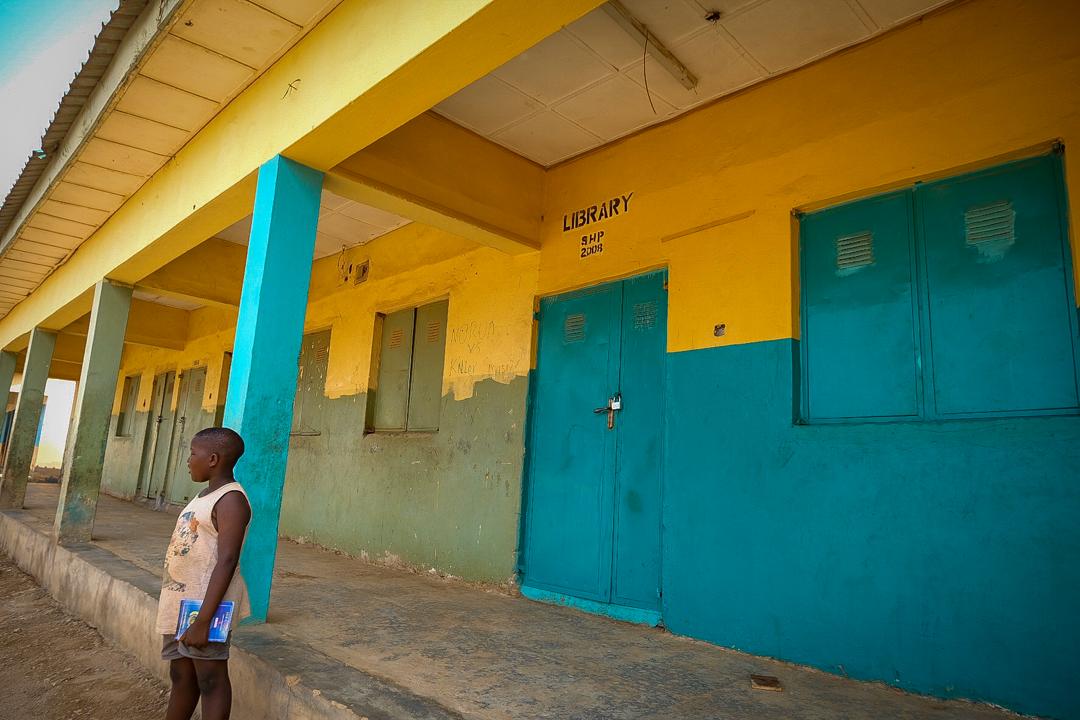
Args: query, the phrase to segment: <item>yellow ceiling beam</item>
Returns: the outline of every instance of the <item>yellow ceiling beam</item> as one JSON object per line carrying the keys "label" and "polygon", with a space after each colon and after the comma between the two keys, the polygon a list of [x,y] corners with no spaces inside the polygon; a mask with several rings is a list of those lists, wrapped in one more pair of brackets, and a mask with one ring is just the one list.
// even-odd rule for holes
{"label": "yellow ceiling beam", "polygon": [[217,238],[211,238],[138,282],[135,289],[214,306],[232,308],[239,307],[246,260],[246,247]]}
{"label": "yellow ceiling beam", "polygon": [[[126,331],[124,339],[126,343],[178,350],[184,349],[187,343],[190,312],[185,310],[135,299],[131,303]],[[66,335],[84,337],[88,334],[90,317],[86,315],[65,327],[61,336]]]}
{"label": "yellow ceiling beam", "polygon": [[[78,380],[80,374],[85,347],[86,337],[82,336],[60,333],[57,338],[52,357],[48,376],[52,378],[70,380]],[[16,364],[16,372],[23,372],[25,364],[25,350],[18,352]]]}
{"label": "yellow ceiling beam", "polygon": [[458,235],[509,253],[533,252],[539,249],[539,232],[542,209],[544,170],[539,166],[432,113],[425,113],[337,165],[326,177],[326,188],[337,194]]}

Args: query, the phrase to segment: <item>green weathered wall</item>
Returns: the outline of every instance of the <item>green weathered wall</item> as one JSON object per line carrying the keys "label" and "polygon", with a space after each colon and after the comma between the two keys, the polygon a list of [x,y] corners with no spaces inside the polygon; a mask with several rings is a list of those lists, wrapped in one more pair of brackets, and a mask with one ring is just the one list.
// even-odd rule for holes
{"label": "green weathered wall", "polygon": [[102,491],[107,494],[124,499],[132,499],[136,491],[149,414],[138,410],[135,414],[132,436],[119,438],[116,434],[118,414],[111,415],[109,434],[102,475]]}
{"label": "green weathered wall", "polygon": [[195,433],[202,429],[213,426],[214,422],[214,411],[202,408],[193,419],[188,419],[188,426],[185,432],[184,446],[174,450],[173,463],[176,470],[166,489],[169,502],[182,505],[186,503],[206,485],[200,486],[191,481],[186,464],[189,453],[189,444],[192,437]]}
{"label": "green weathered wall", "polygon": [[443,399],[438,433],[363,434],[367,394],[324,400],[324,429],[319,436],[295,436],[291,439],[280,527],[282,534],[376,560],[388,558],[472,580],[502,582],[513,576],[520,506],[526,378],[518,378],[506,385],[490,380],[477,384],[472,397],[458,401],[447,395]]}
{"label": "green weathered wall", "polygon": [[[117,414],[111,417],[109,438],[106,453],[102,481],[102,490],[109,495],[130,500],[136,493],[149,414],[141,411],[136,413],[133,435],[129,437],[116,436]],[[167,489],[168,500],[173,503],[185,504],[199,488],[191,480],[186,470],[187,446],[181,451],[179,470]],[[201,409],[186,435],[187,441],[198,430],[212,426],[214,422],[214,414],[212,410]],[[162,436],[162,442],[169,442],[172,436]]]}

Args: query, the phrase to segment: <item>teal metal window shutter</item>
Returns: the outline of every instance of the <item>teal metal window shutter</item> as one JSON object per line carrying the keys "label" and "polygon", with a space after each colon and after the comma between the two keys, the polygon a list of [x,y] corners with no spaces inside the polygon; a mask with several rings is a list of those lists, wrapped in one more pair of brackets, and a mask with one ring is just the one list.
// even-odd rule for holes
{"label": "teal metal window shutter", "polygon": [[811,422],[874,418],[916,418],[919,413],[919,376],[916,358],[920,346],[915,281],[913,230],[910,219],[910,194],[899,192],[841,206],[807,216],[802,225],[803,319],[804,417]]}
{"label": "teal metal window shutter", "polygon": [[924,315],[930,338],[933,391],[931,413],[941,417],[1005,414],[1049,413],[1078,407],[1075,349],[1074,309],[1065,226],[1060,200],[1063,187],[1058,173],[1060,157],[1048,155],[918,186],[915,192],[926,271],[926,306]]}
{"label": "teal metal window shutter", "polygon": [[861,200],[807,215],[801,221],[802,285],[802,419],[808,422],[905,419],[938,419],[1076,413],[1080,408],[1080,339],[1064,206],[1064,181],[1060,156],[1047,155],[919,185],[904,191]]}

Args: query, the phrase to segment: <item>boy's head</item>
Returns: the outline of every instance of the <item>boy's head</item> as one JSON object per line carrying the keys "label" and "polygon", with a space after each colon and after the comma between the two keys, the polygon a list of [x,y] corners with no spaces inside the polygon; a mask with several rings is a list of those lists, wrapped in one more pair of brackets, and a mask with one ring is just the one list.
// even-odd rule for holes
{"label": "boy's head", "polygon": [[200,431],[192,437],[188,466],[193,482],[206,482],[216,475],[231,475],[233,468],[244,452],[244,443],[240,435],[231,429],[220,427],[212,427]]}

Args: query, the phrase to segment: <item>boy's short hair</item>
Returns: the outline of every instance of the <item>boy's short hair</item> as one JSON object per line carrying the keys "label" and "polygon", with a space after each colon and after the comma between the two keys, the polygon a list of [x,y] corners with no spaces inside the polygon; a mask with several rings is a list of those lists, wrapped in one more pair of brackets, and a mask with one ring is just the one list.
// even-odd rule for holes
{"label": "boy's short hair", "polygon": [[201,430],[193,436],[193,440],[197,439],[208,444],[224,459],[233,466],[245,452],[245,445],[241,436],[232,429],[223,427],[212,427]]}

